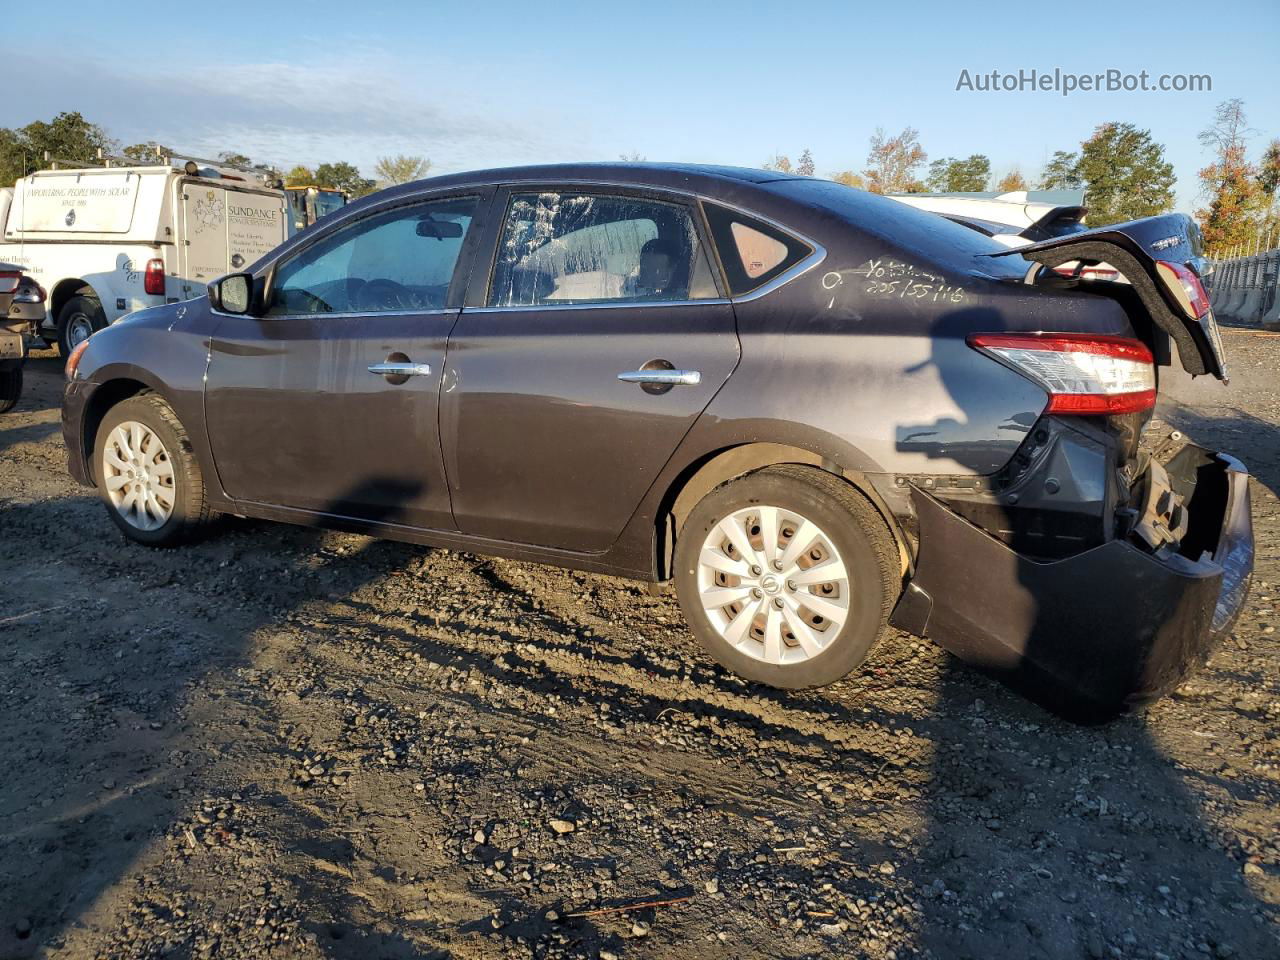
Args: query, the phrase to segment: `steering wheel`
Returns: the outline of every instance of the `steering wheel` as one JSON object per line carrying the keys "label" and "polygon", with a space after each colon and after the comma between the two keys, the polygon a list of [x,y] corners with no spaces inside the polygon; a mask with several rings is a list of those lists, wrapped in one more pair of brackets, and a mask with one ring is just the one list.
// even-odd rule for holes
{"label": "steering wheel", "polygon": [[357,292],[354,299],[359,310],[378,310],[413,309],[416,305],[414,296],[411,291],[400,283],[384,278],[378,278],[366,282]]}

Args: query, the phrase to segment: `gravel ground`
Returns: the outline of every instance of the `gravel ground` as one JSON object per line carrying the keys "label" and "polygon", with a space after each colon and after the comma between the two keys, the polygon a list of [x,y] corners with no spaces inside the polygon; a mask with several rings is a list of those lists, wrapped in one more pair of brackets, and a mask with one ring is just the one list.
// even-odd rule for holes
{"label": "gravel ground", "polygon": [[[744,684],[709,662],[683,629],[674,596],[617,579],[264,523],[226,520],[206,543],[172,553],[126,545],[94,499],[67,478],[58,426],[60,361],[37,354],[20,408],[0,418],[0,699],[0,948],[0,957],[703,958],[782,957],[1256,958],[1280,956],[1280,611],[1280,510],[1272,490],[1280,489],[1280,338],[1228,331],[1234,383],[1170,382],[1162,417],[1202,442],[1239,454],[1253,469],[1258,562],[1254,593],[1233,637],[1200,674],[1148,712],[1097,729],[1068,726],[919,640],[892,634],[857,675],[824,690],[788,695]],[[591,910],[673,899],[665,906],[590,915]]]}

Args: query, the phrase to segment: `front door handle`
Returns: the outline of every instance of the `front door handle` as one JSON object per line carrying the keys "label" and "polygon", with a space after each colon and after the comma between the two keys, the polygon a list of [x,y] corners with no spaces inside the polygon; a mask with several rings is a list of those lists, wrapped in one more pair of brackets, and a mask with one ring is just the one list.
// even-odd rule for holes
{"label": "front door handle", "polygon": [[368,371],[377,375],[398,377],[421,376],[428,376],[431,372],[430,364],[407,362],[379,362],[368,366]]}
{"label": "front door handle", "polygon": [[681,385],[699,385],[701,381],[701,372],[694,370],[662,369],[644,369],[617,374],[617,379],[625,382],[666,386]]}

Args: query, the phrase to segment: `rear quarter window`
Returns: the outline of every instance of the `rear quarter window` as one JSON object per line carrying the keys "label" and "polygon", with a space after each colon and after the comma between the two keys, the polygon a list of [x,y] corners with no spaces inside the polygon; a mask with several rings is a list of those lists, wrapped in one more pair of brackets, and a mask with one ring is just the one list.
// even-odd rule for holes
{"label": "rear quarter window", "polygon": [[704,209],[726,276],[731,294],[739,296],[763,286],[804,260],[814,251],[811,245],[786,232],[753,217],[711,202],[704,202]]}

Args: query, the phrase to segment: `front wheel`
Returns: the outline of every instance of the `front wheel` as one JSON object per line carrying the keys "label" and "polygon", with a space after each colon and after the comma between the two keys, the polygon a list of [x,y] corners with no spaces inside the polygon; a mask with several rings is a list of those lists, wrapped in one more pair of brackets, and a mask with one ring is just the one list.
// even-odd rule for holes
{"label": "front wheel", "polygon": [[201,471],[183,426],[168,403],[153,393],[128,398],[111,409],[99,426],[94,449],[94,469],[97,488],[111,518],[128,538],[150,546],[173,546],[189,540],[210,518]]}
{"label": "front wheel", "polygon": [[883,519],[867,499],[843,480],[812,467],[780,465],[755,472],[716,488],[694,507],[677,538],[675,580],[680,603],[691,629],[713,658],[736,674],[770,686],[791,689],[826,685],[843,677],[863,661],[882,632],[900,589],[896,544]]}

